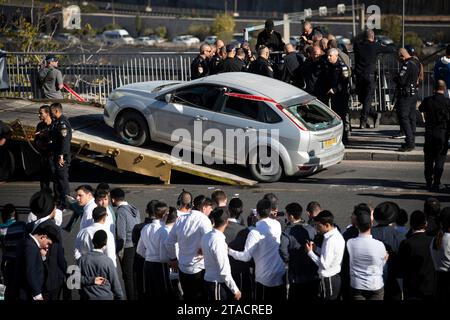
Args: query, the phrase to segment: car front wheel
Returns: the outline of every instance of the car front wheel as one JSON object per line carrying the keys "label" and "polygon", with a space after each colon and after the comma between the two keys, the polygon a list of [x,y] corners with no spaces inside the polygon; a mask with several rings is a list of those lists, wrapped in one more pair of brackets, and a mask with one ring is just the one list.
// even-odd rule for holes
{"label": "car front wheel", "polygon": [[140,146],[146,143],[149,138],[149,134],[147,124],[145,120],[138,112],[132,111],[128,111],[121,115],[117,123],[116,128],[117,132],[122,140],[126,143],[133,146]]}

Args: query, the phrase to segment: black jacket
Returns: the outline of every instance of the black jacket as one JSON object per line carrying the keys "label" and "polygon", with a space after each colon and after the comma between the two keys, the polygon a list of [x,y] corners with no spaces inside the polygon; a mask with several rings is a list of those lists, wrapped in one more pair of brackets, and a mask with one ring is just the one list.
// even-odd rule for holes
{"label": "black jacket", "polygon": [[[245,245],[246,240],[249,233],[249,229],[235,222],[229,222],[229,223],[225,230],[224,229],[224,234],[226,238],[226,242],[231,249],[238,251],[244,251]],[[244,272],[249,272],[249,267],[251,266],[251,262],[244,262],[236,260],[233,257],[229,256],[230,263],[232,274],[236,274]]]}
{"label": "black jacket", "polygon": [[436,278],[435,271],[430,251],[430,245],[433,238],[425,234],[425,232],[413,234],[410,238],[401,242],[398,255],[399,269],[399,277],[403,279],[403,287],[405,299],[431,297],[434,293],[436,285]]}
{"label": "black jacket", "polygon": [[191,69],[191,78],[192,80],[207,76],[210,74],[209,70],[210,70],[208,61],[201,56],[199,54],[192,62],[190,67]]}
{"label": "black jacket", "polygon": [[52,142],[52,149],[54,157],[57,158],[61,155],[63,155],[65,160],[69,163],[71,154],[70,149],[71,149],[72,129],[70,123],[64,115],[61,115],[61,117],[53,122],[52,132],[51,136]]}
{"label": "black jacket", "polygon": [[365,40],[367,41],[357,42],[355,43],[353,48],[355,57],[355,75],[362,77],[368,77],[374,73],[376,67],[376,63],[377,55],[383,53],[392,53],[396,50],[390,47],[384,46],[376,42],[372,42]]}
{"label": "black jacket", "polygon": [[302,73],[302,68],[303,62],[300,56],[296,52],[291,52],[284,57],[284,62],[282,76],[282,81],[291,84],[300,88],[302,88],[304,84]]}
{"label": "black jacket", "polygon": [[256,60],[251,63],[249,68],[249,72],[273,78],[274,74],[272,67],[269,61],[259,56]]}
{"label": "black jacket", "polygon": [[288,274],[290,283],[306,283],[318,279],[317,266],[308,256],[305,250],[305,245],[306,241],[311,241],[314,239],[316,232],[312,226],[305,224],[297,223],[288,226],[281,236],[280,251],[280,255],[284,262],[289,264],[289,274]]}
{"label": "black jacket", "polygon": [[266,46],[267,47],[272,51],[282,51],[284,48],[284,43],[283,41],[280,33],[274,30],[271,34],[265,29],[259,33],[257,38],[256,51],[262,45]]}

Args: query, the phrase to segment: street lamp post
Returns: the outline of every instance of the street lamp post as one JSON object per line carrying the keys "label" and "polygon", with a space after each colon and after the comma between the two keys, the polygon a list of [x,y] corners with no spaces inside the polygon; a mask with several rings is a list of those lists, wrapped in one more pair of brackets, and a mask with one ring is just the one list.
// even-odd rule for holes
{"label": "street lamp post", "polygon": [[357,37],[356,36],[356,27],[355,10],[355,0],[352,0],[352,28],[353,38]]}
{"label": "street lamp post", "polygon": [[403,0],[402,7],[403,5],[402,10],[402,46],[404,49],[405,43],[405,0]]}

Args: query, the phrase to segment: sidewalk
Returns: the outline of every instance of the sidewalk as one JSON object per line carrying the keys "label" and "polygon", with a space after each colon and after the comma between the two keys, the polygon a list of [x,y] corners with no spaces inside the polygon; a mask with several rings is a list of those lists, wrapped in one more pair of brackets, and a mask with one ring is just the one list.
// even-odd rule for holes
{"label": "sidewalk", "polygon": [[417,127],[416,132],[416,149],[409,152],[402,152],[398,151],[402,143],[404,143],[404,139],[390,139],[391,136],[398,133],[399,129],[399,125],[380,125],[379,127],[372,129],[360,129],[356,126],[353,126],[348,146],[346,148],[344,160],[357,160],[392,161],[402,161],[423,162],[424,127]]}

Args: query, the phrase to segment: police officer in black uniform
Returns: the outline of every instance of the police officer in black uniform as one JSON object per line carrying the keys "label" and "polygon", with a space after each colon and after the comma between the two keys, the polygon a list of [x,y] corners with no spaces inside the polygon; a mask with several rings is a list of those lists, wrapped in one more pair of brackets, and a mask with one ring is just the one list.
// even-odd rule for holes
{"label": "police officer in black uniform", "polygon": [[328,50],[327,57],[328,61],[325,65],[324,76],[325,81],[324,86],[327,95],[331,101],[331,108],[339,115],[343,122],[343,136],[342,141],[347,146],[348,142],[349,123],[348,121],[349,105],[348,107],[349,99],[349,69],[339,58],[339,52],[335,47]]}
{"label": "police officer in black uniform", "polygon": [[39,108],[39,117],[40,121],[36,127],[34,141],[37,148],[40,154],[40,185],[41,189],[50,189],[50,183],[54,174],[53,171],[54,166],[52,164],[52,121],[50,107],[49,105],[44,105]]}
{"label": "police officer in black uniform", "polygon": [[198,56],[193,60],[190,67],[191,69],[191,79],[194,80],[203,77],[208,76],[210,72],[209,71],[209,65],[208,61],[210,57],[211,49],[211,47],[207,44],[205,43],[200,46],[200,52]]}
{"label": "police officer in black uniform", "polygon": [[398,151],[406,152],[414,150],[415,146],[416,117],[417,87],[417,81],[419,74],[419,69],[413,59],[409,54],[406,49],[400,48],[398,53],[399,59],[402,63],[402,65],[398,74],[394,79],[396,86],[396,108],[398,117],[400,124],[400,130],[405,133],[405,142]]}
{"label": "police officer in black uniform", "polygon": [[304,84],[302,73],[302,69],[303,61],[302,56],[296,52],[294,46],[290,43],[285,45],[285,51],[284,62],[282,72],[282,76],[281,80],[285,82],[293,85],[299,88],[303,88]]}
{"label": "police officer in black uniform", "polygon": [[265,29],[258,34],[256,46],[256,50],[258,50],[261,45],[268,47],[271,51],[282,51],[284,48],[284,43],[283,41],[280,33],[276,31],[274,31],[274,24],[273,20],[269,19],[265,21]]}
{"label": "police officer in black uniform", "polygon": [[312,95],[318,96],[319,100],[322,93],[321,82],[320,80],[322,76],[323,72],[325,59],[321,49],[317,46],[309,46],[306,51],[306,59],[303,63],[302,69],[302,73],[305,85],[304,90]]}
{"label": "police officer in black uniform", "polygon": [[448,137],[450,114],[450,100],[444,96],[446,89],[446,83],[442,80],[438,80],[435,85],[435,94],[424,99],[419,107],[419,111],[425,114],[425,135],[424,154],[425,168],[424,172],[427,189],[442,189],[445,187],[441,183],[441,177],[443,173],[445,161],[448,149]]}
{"label": "police officer in black uniform", "polygon": [[233,44],[229,44],[227,45],[226,46],[227,58],[221,61],[218,66],[217,69],[217,73],[232,72],[238,72],[242,71],[243,67],[244,67],[242,62],[236,58],[236,49],[234,45]]}
{"label": "police officer in black uniform", "polygon": [[378,115],[372,107],[372,102],[376,86],[375,85],[375,75],[374,75],[376,64],[377,55],[381,53],[394,53],[394,49],[386,46],[383,46],[375,41],[375,35],[372,29],[366,31],[366,38],[362,41],[356,41],[353,48],[355,57],[355,64],[356,88],[359,100],[362,104],[362,109],[360,117],[360,128],[370,128],[368,121],[368,116],[373,117],[375,126]]}
{"label": "police officer in black uniform", "polygon": [[69,122],[62,112],[62,105],[59,103],[53,103],[50,107],[54,121],[51,132],[52,142],[52,163],[54,170],[54,181],[55,197],[60,208],[66,208],[67,204],[66,195],[70,195],[69,178],[69,167],[71,159],[71,149],[72,129]]}
{"label": "police officer in black uniform", "polygon": [[258,57],[255,61],[251,63],[249,68],[249,72],[273,78],[274,73],[273,70],[272,66],[269,60],[269,57],[270,53],[269,48],[263,45],[259,47],[258,52]]}

